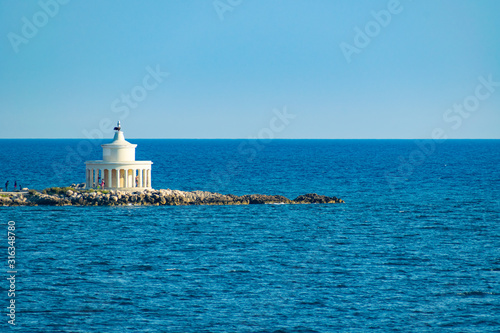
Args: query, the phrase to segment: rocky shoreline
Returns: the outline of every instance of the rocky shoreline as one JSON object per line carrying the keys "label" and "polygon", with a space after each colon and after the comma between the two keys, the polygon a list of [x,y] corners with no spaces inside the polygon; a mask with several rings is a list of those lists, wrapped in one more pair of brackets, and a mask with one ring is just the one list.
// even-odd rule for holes
{"label": "rocky shoreline", "polygon": [[322,204],[345,203],[342,199],[315,194],[307,194],[299,196],[293,200],[279,195],[264,195],[256,194],[239,196],[199,191],[188,192],[176,190],[147,190],[134,192],[110,190],[79,190],[72,188],[60,188],[56,187],[41,191],[31,190],[29,192],[4,194],[0,193],[0,206],[113,206],[136,205],[149,205],[153,206],[166,205],[237,205],[260,204]]}

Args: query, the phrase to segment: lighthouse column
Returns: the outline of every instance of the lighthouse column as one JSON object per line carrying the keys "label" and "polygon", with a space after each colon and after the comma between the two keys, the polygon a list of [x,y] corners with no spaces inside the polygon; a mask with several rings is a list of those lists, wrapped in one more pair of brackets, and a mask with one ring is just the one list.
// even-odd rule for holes
{"label": "lighthouse column", "polygon": [[103,189],[109,187],[109,173],[108,169],[104,169],[103,173],[104,187]]}
{"label": "lighthouse column", "polygon": [[119,188],[120,186],[119,187],[120,175],[120,171],[119,169],[115,169],[116,174],[115,178],[116,186],[114,187]]}

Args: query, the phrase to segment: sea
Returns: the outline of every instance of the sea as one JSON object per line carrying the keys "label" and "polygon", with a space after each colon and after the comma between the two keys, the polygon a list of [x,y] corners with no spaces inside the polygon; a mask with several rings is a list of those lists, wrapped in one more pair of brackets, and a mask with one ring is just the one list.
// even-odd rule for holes
{"label": "sea", "polygon": [[[136,160],[153,160],[152,183],[154,189],[202,190],[230,194],[278,194],[293,199],[301,194],[314,193],[342,198],[345,204],[214,206],[28,207],[0,207],[0,272],[1,332],[412,332],[500,332],[500,140],[220,140],[172,140],[127,139],[137,145]],[[102,159],[101,140],[72,140],[4,139],[0,141],[0,186],[9,180],[11,190],[15,182],[32,190],[85,182],[85,160]],[[15,226],[15,274],[8,262],[8,226]],[[15,319],[9,318],[11,301],[15,301]],[[15,296],[9,292],[15,275]]]}

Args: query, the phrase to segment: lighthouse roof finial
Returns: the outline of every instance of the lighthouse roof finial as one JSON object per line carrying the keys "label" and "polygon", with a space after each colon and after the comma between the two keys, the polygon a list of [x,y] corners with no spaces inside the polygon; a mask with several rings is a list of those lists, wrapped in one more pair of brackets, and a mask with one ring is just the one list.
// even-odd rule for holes
{"label": "lighthouse roof finial", "polygon": [[119,120],[117,123],[117,126],[113,128],[115,129],[113,130],[120,131],[121,129],[121,125]]}

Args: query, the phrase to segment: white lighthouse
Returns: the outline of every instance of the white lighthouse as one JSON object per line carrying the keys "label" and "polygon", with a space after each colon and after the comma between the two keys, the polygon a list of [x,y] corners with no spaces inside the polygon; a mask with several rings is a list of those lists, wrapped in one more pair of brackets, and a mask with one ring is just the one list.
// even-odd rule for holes
{"label": "white lighthouse", "polygon": [[124,134],[121,130],[120,122],[118,122],[115,132],[114,138],[111,143],[100,145],[103,149],[103,160],[89,161],[85,162],[86,166],[86,182],[87,188],[100,188],[109,189],[132,190],[151,189],[151,165],[154,163],[150,161],[135,161],[135,152],[136,144],[132,144],[125,140]]}

